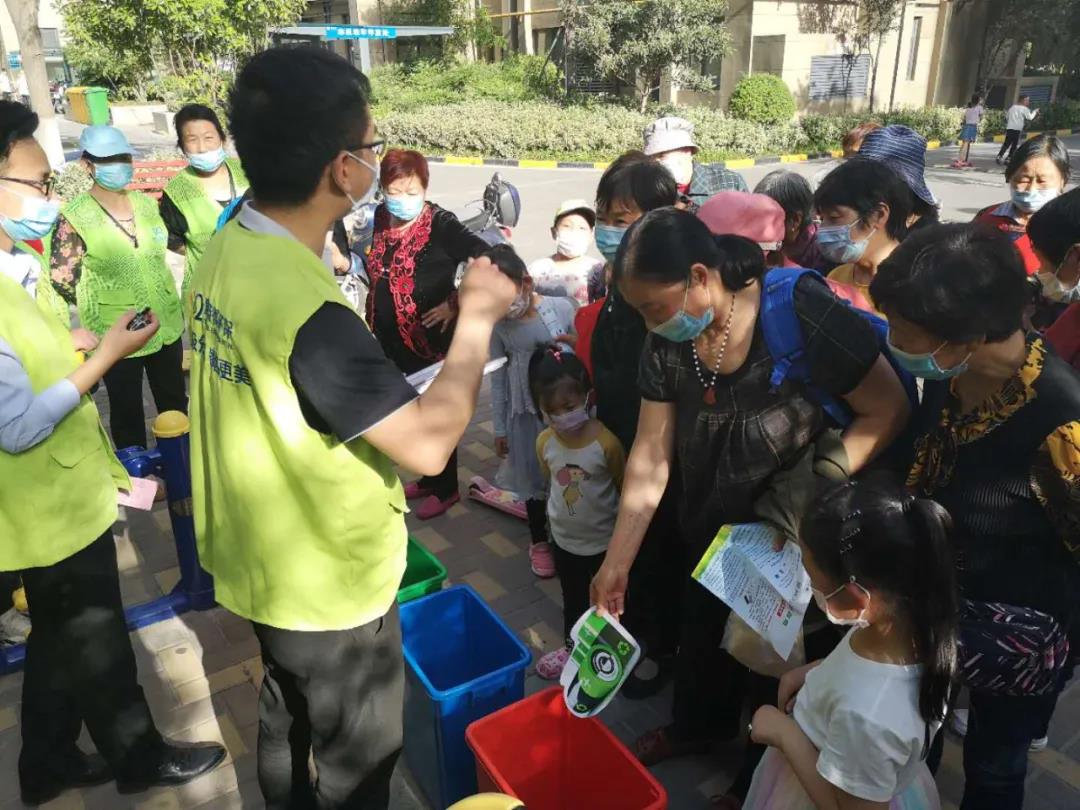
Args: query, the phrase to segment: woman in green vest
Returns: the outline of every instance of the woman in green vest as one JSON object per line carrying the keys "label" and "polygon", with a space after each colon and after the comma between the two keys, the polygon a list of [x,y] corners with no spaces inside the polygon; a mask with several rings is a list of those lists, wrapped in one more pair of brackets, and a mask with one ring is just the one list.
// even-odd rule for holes
{"label": "woman in green vest", "polygon": [[[88,361],[80,363],[70,331],[51,308],[34,299],[49,287],[37,254],[19,246],[24,240],[43,237],[52,227],[60,208],[50,197],[54,179],[43,149],[33,138],[39,117],[21,104],[0,100],[0,482],[0,572],[21,572],[34,625],[27,644],[21,708],[21,749],[17,766],[22,802],[32,805],[48,802],[67,789],[115,781],[122,794],[187,781],[214,768],[225,756],[219,745],[173,746],[158,733],[141,687],[123,612],[112,527],[118,516],[117,488],[130,488],[128,476],[115,457],[88,391],[113,367],[157,337],[161,325],[154,315],[144,330],[128,330],[134,311],[123,313],[105,333]],[[76,743],[85,722],[99,753],[86,755]]]}
{"label": "woman in green vest", "polygon": [[67,303],[77,305],[80,324],[101,337],[127,311],[151,308],[161,320],[161,329],[142,349],[115,365],[105,376],[113,440],[117,448],[147,445],[143,402],[143,377],[145,372],[159,413],[169,410],[187,411],[187,399],[182,368],[183,318],[175,281],[165,261],[167,233],[155,202],[145,194],[124,190],[133,177],[132,150],[121,130],[112,127],[94,126],[85,129],[80,140],[84,161],[95,182],[91,190],[76,197],[63,208],[51,241],[50,262],[53,285]]}
{"label": "woman in green vest", "polygon": [[168,249],[186,256],[182,298],[186,298],[191,275],[216,227],[217,222],[223,210],[248,189],[248,182],[238,159],[227,157],[225,151],[226,134],[216,113],[209,107],[199,104],[188,104],[177,113],[174,122],[179,145],[190,165],[178,174],[166,186],[160,201],[160,212],[169,234]]}

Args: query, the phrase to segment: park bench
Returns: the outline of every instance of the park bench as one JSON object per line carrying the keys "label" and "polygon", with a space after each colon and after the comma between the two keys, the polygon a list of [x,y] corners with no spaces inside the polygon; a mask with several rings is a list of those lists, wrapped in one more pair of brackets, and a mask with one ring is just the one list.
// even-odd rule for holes
{"label": "park bench", "polygon": [[186,160],[176,159],[178,160],[155,161],[148,161],[138,160],[134,161],[134,179],[126,188],[130,190],[136,190],[147,194],[155,199],[160,199],[165,187],[171,179],[188,165]]}

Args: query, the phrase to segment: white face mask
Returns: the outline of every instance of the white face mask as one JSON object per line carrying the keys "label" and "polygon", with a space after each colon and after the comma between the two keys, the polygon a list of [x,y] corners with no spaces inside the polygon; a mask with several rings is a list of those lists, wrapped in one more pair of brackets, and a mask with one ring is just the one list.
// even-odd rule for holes
{"label": "white face mask", "polygon": [[[829,621],[835,625],[862,628],[869,626],[869,622],[864,617],[869,605],[861,611],[858,616],[852,619],[845,619],[834,616],[829,609],[828,601],[842,591],[848,583],[845,583],[827,595],[818,589],[812,587],[812,592],[815,602]],[[872,595],[851,576],[848,582],[854,585],[866,594],[868,601]]]}
{"label": "white face mask", "polygon": [[521,318],[528,309],[531,302],[531,293],[523,290],[521,294],[512,302],[505,317],[510,320],[516,320]]}
{"label": "white face mask", "polygon": [[556,232],[556,249],[559,254],[571,259],[579,258],[585,254],[592,239],[592,234],[588,231],[567,229]]}
{"label": "white face mask", "polygon": [[372,178],[370,186],[364,194],[357,198],[355,198],[346,191],[346,195],[352,204],[352,207],[349,213],[355,213],[369,204],[374,198],[378,185],[379,170],[377,166],[369,163],[358,156],[350,152],[345,152],[349,157],[369,169],[372,173]]}
{"label": "white face mask", "polygon": [[675,179],[678,185],[688,185],[691,181],[693,170],[693,156],[686,152],[673,152],[665,155],[659,159],[659,162],[669,170]]}
{"label": "white face mask", "polygon": [[1054,273],[1038,273],[1037,278],[1041,284],[1044,296],[1051,301],[1062,303],[1071,303],[1080,299],[1080,282],[1070,287],[1066,287],[1060,280],[1059,275],[1061,271],[1060,265]]}

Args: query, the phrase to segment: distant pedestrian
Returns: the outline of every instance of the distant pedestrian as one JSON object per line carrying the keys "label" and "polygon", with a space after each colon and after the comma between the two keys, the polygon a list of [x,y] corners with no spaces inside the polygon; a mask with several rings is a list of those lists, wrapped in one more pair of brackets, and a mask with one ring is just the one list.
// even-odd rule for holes
{"label": "distant pedestrian", "polygon": [[694,139],[694,125],[689,121],[671,115],[658,119],[644,129],[644,152],[670,170],[678,185],[679,194],[688,202],[699,205],[720,191],[749,191],[748,187],[741,175],[720,165],[697,163],[693,157],[700,151]]}
{"label": "distant pedestrian", "polygon": [[972,143],[977,139],[979,124],[985,111],[982,103],[982,97],[978,94],[974,94],[967,109],[964,113],[964,121],[960,136],[961,146],[957,161],[953,164],[955,168],[971,167],[972,165],[969,160]]}
{"label": "distant pedestrian", "polygon": [[1011,160],[1019,144],[1026,122],[1034,120],[1040,110],[1030,110],[1030,96],[1025,95],[1020,97],[1017,103],[1010,107],[1006,114],[1006,128],[1005,139],[996,158],[997,163],[1001,165]]}
{"label": "distant pedestrian", "polygon": [[528,269],[539,294],[572,298],[579,306],[585,306],[603,297],[606,292],[604,261],[587,255],[587,250],[594,243],[595,211],[585,200],[574,199],[563,202],[556,211],[551,232],[555,245],[555,253],[532,262]]}

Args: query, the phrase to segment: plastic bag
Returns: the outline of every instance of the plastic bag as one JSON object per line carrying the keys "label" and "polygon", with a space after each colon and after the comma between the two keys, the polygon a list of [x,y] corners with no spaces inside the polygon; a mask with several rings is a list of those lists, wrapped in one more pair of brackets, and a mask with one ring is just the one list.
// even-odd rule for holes
{"label": "plastic bag", "polygon": [[758,674],[776,678],[806,663],[803,636],[803,630],[799,632],[788,659],[782,659],[767,640],[757,633],[732,612],[728,619],[721,644],[721,648],[728,652],[736,661]]}

